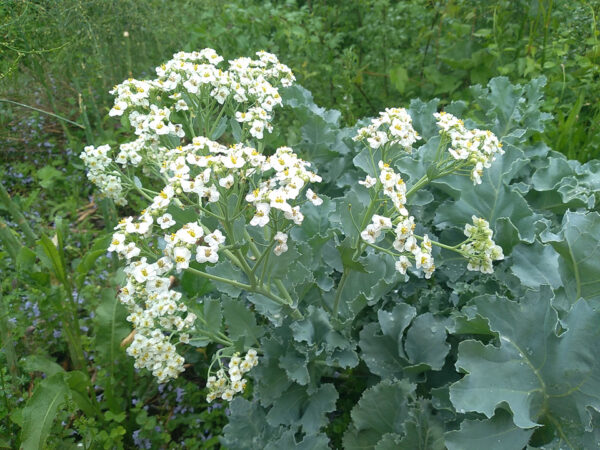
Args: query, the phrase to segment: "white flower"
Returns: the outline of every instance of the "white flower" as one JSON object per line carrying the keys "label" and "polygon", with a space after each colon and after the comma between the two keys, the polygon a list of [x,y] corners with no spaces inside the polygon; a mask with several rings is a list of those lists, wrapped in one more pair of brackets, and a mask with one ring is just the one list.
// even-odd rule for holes
{"label": "white flower", "polygon": [[381,233],[381,228],[376,225],[372,224],[369,224],[366,228],[366,229],[361,232],[361,239],[368,243],[374,244]]}
{"label": "white flower", "polygon": [[216,230],[211,233],[206,235],[204,239],[206,243],[210,246],[215,247],[217,247],[225,242],[225,237],[221,232],[220,230]]}
{"label": "white flower", "polygon": [[407,269],[412,265],[410,261],[406,256],[402,255],[399,259],[395,264],[395,269],[402,274],[406,274]]}
{"label": "white flower", "polygon": [[109,112],[109,116],[120,116],[124,113],[128,106],[126,102],[124,101],[117,101]]}
{"label": "white flower", "polygon": [[179,230],[176,232],[176,236],[180,241],[190,245],[194,244],[202,237],[204,233],[202,227],[195,223],[196,222],[192,222],[185,225]]}
{"label": "white flower", "polygon": [[284,217],[289,220],[293,220],[296,225],[301,225],[304,219],[304,215],[300,212],[300,210],[299,206],[294,206],[290,212],[286,212],[284,213]]}
{"label": "white flower", "polygon": [[256,211],[254,217],[251,219],[250,224],[252,226],[257,226],[264,227],[269,221],[269,217],[270,205],[266,203],[258,203],[256,206]]}
{"label": "white flower", "polygon": [[227,189],[229,189],[233,186],[234,182],[234,178],[233,175],[229,174],[229,175],[219,180],[219,185]]}
{"label": "white flower", "polygon": [[391,229],[392,227],[392,220],[387,217],[374,214],[372,218],[372,223],[380,229]]}
{"label": "white flower", "polygon": [[191,257],[191,251],[185,247],[176,247],[173,252],[173,257],[176,267],[177,271],[180,271],[189,267],[189,261]]}
{"label": "white flower", "polygon": [[162,230],[167,229],[175,225],[176,223],[173,219],[171,215],[172,214],[167,213],[158,218],[157,217],[157,222],[160,226]]}
{"label": "white flower", "polygon": [[309,188],[306,193],[306,198],[312,203],[316,206],[322,205],[323,201],[316,193],[315,193]]}
{"label": "white flower", "polygon": [[111,244],[110,245],[107,250],[110,252],[115,252],[120,253],[124,250],[125,246],[125,241],[126,239],[124,234],[120,233],[115,233],[112,238]]}
{"label": "white flower", "polygon": [[288,250],[287,241],[288,237],[285,233],[281,232],[277,232],[275,236],[274,235],[274,239],[278,244],[274,247],[274,251],[275,255],[279,256],[280,255]]}
{"label": "white flower", "polygon": [[198,246],[196,249],[196,261],[200,263],[206,263],[204,262],[214,263],[218,262],[218,248],[211,246]]}
{"label": "white flower", "polygon": [[375,186],[376,182],[377,182],[376,178],[370,177],[372,176],[367,175],[364,181],[359,181],[358,183],[365,186],[366,188],[370,188],[374,186]]}

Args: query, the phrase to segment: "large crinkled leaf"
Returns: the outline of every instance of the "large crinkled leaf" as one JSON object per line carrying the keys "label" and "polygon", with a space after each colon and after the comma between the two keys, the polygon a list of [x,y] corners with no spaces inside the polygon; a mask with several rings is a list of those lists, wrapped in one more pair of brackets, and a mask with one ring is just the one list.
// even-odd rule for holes
{"label": "large crinkled leaf", "polygon": [[292,383],[286,371],[279,366],[279,360],[286,353],[287,346],[275,338],[262,338],[260,347],[263,352],[259,365],[253,369],[252,373],[255,380],[254,391],[261,404],[266,407],[271,405],[278,400],[282,393],[286,391]]}
{"label": "large crinkled leaf", "polygon": [[439,129],[436,124],[436,121],[433,115],[437,111],[437,107],[439,103],[438,99],[431,100],[426,103],[419,99],[414,99],[410,101],[409,113],[412,119],[414,129],[423,137],[427,139],[438,135]]}
{"label": "large crinkled leaf", "polygon": [[[594,344],[600,336],[600,313],[596,312],[584,301],[577,302],[559,324],[565,329],[561,334],[557,334],[559,323],[557,313],[551,306],[552,293],[547,286],[538,291],[530,291],[519,303],[492,296],[481,296],[474,301],[478,313],[489,320],[490,328],[499,335],[498,344],[485,345],[478,341],[470,340],[461,342],[456,368],[468,372],[466,376],[451,386],[450,398],[458,412],[474,411],[484,414],[491,419],[496,408],[504,402],[512,410],[514,424],[522,428],[530,428],[542,423],[551,423],[556,434],[562,436],[566,442],[576,442],[590,426],[591,417],[588,408],[600,409],[600,347]],[[570,448],[581,448],[574,444]]]}
{"label": "large crinkled leaf", "polygon": [[400,440],[394,450],[445,450],[443,422],[440,417],[432,415],[432,407],[430,402],[421,399],[409,410],[409,417],[404,424],[404,435]]}
{"label": "large crinkled leaf", "polygon": [[264,449],[265,450],[328,450],[330,449],[328,436],[322,433],[316,435],[312,435],[304,437],[301,442],[297,442],[295,436],[296,432],[292,429],[284,432],[280,438],[275,441],[270,442]]}
{"label": "large crinkled leaf", "polygon": [[536,192],[532,192],[526,197],[535,208],[550,210],[556,213],[562,214],[568,209],[591,208],[595,205],[598,188],[591,171],[587,173],[582,173],[578,162],[568,160],[562,155],[556,153],[557,157],[548,158],[545,165],[537,169],[531,178],[531,184]]}
{"label": "large crinkled leaf", "polygon": [[370,199],[369,193],[367,189],[359,185],[355,185],[345,193],[344,197],[338,198],[334,200],[335,204],[335,210],[331,212],[329,219],[331,223],[343,232],[345,236],[356,239],[362,230],[357,229],[362,224]]}
{"label": "large crinkled leaf", "polygon": [[378,323],[369,323],[361,330],[359,344],[361,351],[361,357],[366,364],[373,373],[383,378],[400,378],[403,372],[404,367],[409,364],[402,343],[403,333],[415,316],[416,312],[415,308],[401,302],[389,312],[382,310],[378,311]]}
{"label": "large crinkled leaf", "polygon": [[408,407],[407,400],[414,394],[415,386],[404,380],[384,380],[370,389],[366,390],[351,412],[352,422],[344,436],[343,443],[344,448],[348,450],[374,448],[384,435],[389,433],[402,434],[404,422],[408,416]]}
{"label": "large crinkled leaf", "polygon": [[449,432],[445,434],[445,444],[449,450],[494,450],[521,449],[526,446],[533,432],[533,429],[525,430],[518,427],[513,423],[510,413],[499,408],[493,418],[484,420],[466,420],[462,422],[460,430]]}
{"label": "large crinkled leaf", "polygon": [[300,425],[306,434],[316,434],[327,422],[326,413],[333,411],[338,397],[338,393],[332,384],[323,384],[311,395],[308,394],[305,388],[294,383],[274,404],[266,416],[266,420],[268,424],[274,427],[281,425]]}
{"label": "large crinkled leaf", "polygon": [[256,402],[250,402],[240,397],[236,397],[229,406],[230,414],[228,418],[228,424],[224,427],[223,434],[220,440],[225,447],[234,450],[253,450],[259,448],[264,448],[269,442],[274,441],[280,437],[282,433],[282,427],[273,427],[268,424],[265,419],[266,414],[264,409]]}
{"label": "large crinkled leaf", "polygon": [[336,360],[345,367],[353,367],[358,364],[358,357],[354,349],[355,344],[345,337],[341,332],[335,331],[329,319],[329,315],[321,308],[317,308],[312,305],[308,307],[308,312],[303,320],[294,322],[290,325],[293,335],[293,339],[298,342],[304,342],[318,355],[325,352],[331,360]]}
{"label": "large crinkled leaf", "polygon": [[500,229],[497,225],[498,219],[508,218],[516,231],[520,240],[527,242],[533,242],[535,235],[535,223],[540,217],[533,212],[523,197],[515,188],[507,185],[514,176],[527,162],[523,152],[512,146],[508,146],[505,154],[499,157],[490,168],[485,170],[482,180],[482,184],[476,186],[466,177],[453,176],[436,180],[435,185],[451,194],[455,200],[445,202],[437,208],[434,223],[441,228],[453,227],[457,226],[463,228],[461,224],[470,223],[473,215],[488,220],[491,226],[496,232],[494,239],[499,241],[511,240],[511,230],[505,227]]}
{"label": "large crinkled leaf", "polygon": [[281,89],[280,90],[284,106],[285,105],[296,109],[307,110],[312,114],[318,116],[328,123],[333,125],[337,125],[341,116],[340,112],[336,110],[328,110],[315,104],[313,96],[311,92],[298,84]]}
{"label": "large crinkled leaf", "polygon": [[520,279],[522,284],[529,287],[536,288],[542,285],[548,285],[555,289],[559,288],[562,284],[559,272],[559,255],[551,246],[542,244],[538,240],[531,244],[520,244],[515,247],[512,252],[512,264],[510,267],[511,271]]}
{"label": "large crinkled leaf", "polygon": [[415,365],[421,365],[425,366],[422,370],[427,369],[440,370],[445,362],[446,356],[450,349],[450,345],[446,343],[446,336],[445,321],[434,316],[430,313],[426,313],[416,317],[413,322],[407,333],[405,345],[405,350],[410,362]]}
{"label": "large crinkled leaf", "polygon": [[229,337],[235,341],[239,341],[243,347],[252,346],[256,346],[260,337],[264,334],[264,330],[257,324],[255,315],[246,307],[243,301],[236,299],[232,299],[228,297],[224,297],[222,301],[223,313],[227,327]]}
{"label": "large crinkled leaf", "polygon": [[543,233],[541,237],[543,242],[550,243],[555,250],[560,254],[559,267],[562,282],[565,287],[568,298],[573,303],[582,298],[590,302],[595,309],[600,308],[600,214],[593,212],[582,213],[578,212],[568,212],[563,216],[562,228],[558,234]]}
{"label": "large crinkled leaf", "polygon": [[532,80],[527,85],[513,85],[507,77],[497,77],[490,80],[487,87],[473,86],[471,90],[479,107],[477,111],[477,121],[488,127],[499,137],[514,143],[524,142],[535,132],[542,132],[544,128],[544,122],[552,118],[551,114],[540,112],[543,99],[543,88],[547,81],[543,76]]}
{"label": "large crinkled leaf", "polygon": [[531,183],[533,188],[538,191],[548,191],[553,189],[563,178],[574,175],[575,171],[564,157],[560,158],[551,157],[547,159],[547,165],[536,170],[531,178]]}

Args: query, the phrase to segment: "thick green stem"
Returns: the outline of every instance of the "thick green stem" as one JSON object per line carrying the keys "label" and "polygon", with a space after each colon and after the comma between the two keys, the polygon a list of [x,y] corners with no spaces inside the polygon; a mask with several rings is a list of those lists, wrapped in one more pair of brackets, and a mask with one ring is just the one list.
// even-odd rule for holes
{"label": "thick green stem", "polygon": [[187,268],[186,271],[190,272],[208,279],[214,281],[223,282],[221,283],[229,284],[238,288],[250,291],[253,289],[251,285],[232,280],[215,275],[200,271],[196,269],[192,268]]}
{"label": "thick green stem", "polygon": [[343,273],[337,288],[333,306],[333,318],[337,318],[339,306],[340,301],[342,292],[346,281],[351,269],[346,267]]}
{"label": "thick green stem", "polygon": [[406,196],[407,199],[415,193],[420,189],[429,183],[430,181],[427,175],[425,175],[420,179],[407,191]]}

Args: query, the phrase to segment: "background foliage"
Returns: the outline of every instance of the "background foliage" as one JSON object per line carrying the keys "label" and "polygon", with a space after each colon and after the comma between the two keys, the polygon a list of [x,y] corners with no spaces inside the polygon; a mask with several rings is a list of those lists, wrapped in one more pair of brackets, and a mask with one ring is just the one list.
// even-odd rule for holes
{"label": "background foliage", "polygon": [[[555,2],[551,0],[445,1],[185,1],[8,1],[0,4],[0,98],[56,114],[76,124],[12,103],[1,101],[0,172],[6,195],[0,205],[1,338],[0,447],[38,448],[44,440],[50,448],[83,442],[86,448],[174,447],[207,448],[223,444],[232,448],[318,448],[330,442],[350,449],[354,443],[381,448],[521,448],[528,444],[550,448],[594,448],[596,441],[598,373],[596,348],[600,275],[597,260],[600,223],[597,207],[599,184],[598,100],[598,1]],[[476,212],[489,220],[507,257],[492,277],[468,277],[455,261],[446,260],[434,284],[423,280],[395,287],[383,279],[377,292],[360,289],[378,283],[386,269],[370,259],[344,303],[361,312],[346,348],[338,346],[322,311],[315,307],[306,321],[293,324],[293,341],[275,333],[262,341],[268,355],[257,369],[255,389],[263,401],[234,400],[227,419],[221,406],[207,408],[201,389],[207,357],[200,351],[186,357],[191,365],[182,378],[168,386],[157,386],[149,376],[135,372],[119,343],[128,333],[113,295],[122,278],[103,246],[118,214],[112,204],[94,198],[76,155],[89,142],[118,142],[121,131],[105,120],[111,101],[107,90],[128,76],[141,77],[175,51],[212,47],[230,59],[262,49],[277,53],[314,97],[301,90],[287,93],[289,133],[272,139],[289,143],[321,168],[331,200],[322,206],[329,213],[308,222],[300,232],[319,237],[328,230],[346,232],[340,206],[359,197],[350,184],[362,170],[353,163],[354,149],[345,144],[357,120],[390,106],[410,105],[416,125],[425,137],[437,132],[425,113],[444,107],[459,113],[471,111],[471,121],[502,136],[509,150],[476,190],[466,189],[461,179],[439,180],[430,196],[414,205],[433,235],[453,236],[452,225]],[[310,349],[348,365],[321,383],[303,369],[302,356]],[[334,282],[341,263],[324,250],[318,263]],[[233,314],[224,308],[224,322],[234,330]],[[277,372],[293,380],[274,386]],[[40,423],[41,407],[55,420]],[[411,173],[417,180],[424,166],[416,164]],[[489,438],[502,432],[502,446]],[[279,394],[287,403],[271,404]],[[390,317],[405,318],[392,327]],[[189,290],[203,289],[190,281]]]}

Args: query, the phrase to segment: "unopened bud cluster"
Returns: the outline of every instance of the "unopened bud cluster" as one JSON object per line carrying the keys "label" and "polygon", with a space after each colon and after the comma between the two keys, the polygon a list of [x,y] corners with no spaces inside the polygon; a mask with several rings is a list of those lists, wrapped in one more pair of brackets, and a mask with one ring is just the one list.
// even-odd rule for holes
{"label": "unopened bud cluster", "polygon": [[468,259],[468,264],[467,268],[472,271],[479,271],[483,273],[493,273],[492,262],[504,259],[502,248],[494,243],[492,239],[493,232],[489,227],[489,223],[483,219],[472,215],[473,225],[469,224],[465,224],[464,234],[468,237],[467,241],[459,248]]}

